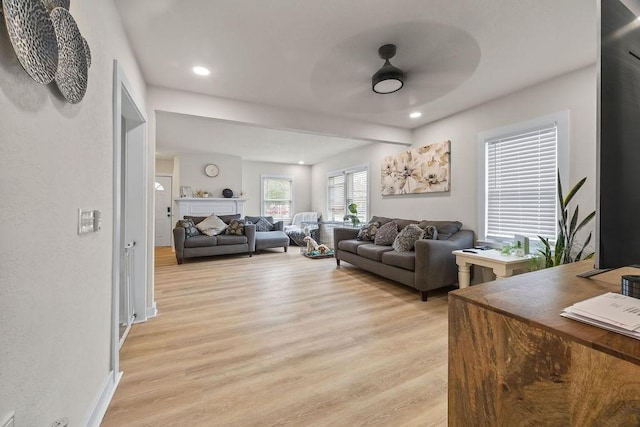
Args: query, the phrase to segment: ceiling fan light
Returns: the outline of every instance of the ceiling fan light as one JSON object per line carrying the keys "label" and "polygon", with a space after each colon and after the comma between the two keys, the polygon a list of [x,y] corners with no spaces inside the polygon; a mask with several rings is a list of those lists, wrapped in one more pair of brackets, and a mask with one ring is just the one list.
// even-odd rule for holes
{"label": "ceiling fan light", "polygon": [[377,93],[384,94],[394,93],[402,88],[404,83],[404,73],[398,68],[390,64],[389,59],[395,55],[396,49],[395,45],[383,45],[379,50],[379,56],[385,60],[384,65],[372,76],[372,90]]}

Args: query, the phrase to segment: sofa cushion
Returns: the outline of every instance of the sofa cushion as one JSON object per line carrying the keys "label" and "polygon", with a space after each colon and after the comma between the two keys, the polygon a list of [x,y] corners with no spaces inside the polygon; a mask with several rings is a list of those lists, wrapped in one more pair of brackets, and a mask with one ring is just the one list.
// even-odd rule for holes
{"label": "sofa cushion", "polygon": [[227,235],[237,235],[241,236],[244,235],[244,220],[234,219],[232,219],[229,224],[229,225],[225,231],[226,236]]}
{"label": "sofa cushion", "polygon": [[341,240],[338,244],[338,249],[357,254],[357,248],[362,245],[368,245],[372,243],[369,241],[360,241],[355,239],[351,239],[349,240]]}
{"label": "sofa cushion", "polygon": [[416,224],[410,224],[400,231],[398,235],[393,243],[393,249],[399,252],[408,252],[414,250],[415,241],[423,237],[425,231]]}
{"label": "sofa cushion", "polygon": [[248,240],[246,236],[242,236],[222,234],[217,236],[217,244],[221,246],[224,245],[247,244]]}
{"label": "sofa cushion", "polygon": [[391,251],[383,253],[382,258],[382,263],[387,265],[391,265],[411,271],[415,271],[415,252],[404,252]]}
{"label": "sofa cushion", "polygon": [[393,220],[392,218],[375,216],[372,216],[372,217],[369,222],[370,223],[378,222],[381,225],[383,225]]}
{"label": "sofa cushion", "polygon": [[387,246],[391,246],[395,239],[398,234],[398,224],[394,221],[390,221],[379,228],[375,235],[374,243],[377,245]]}
{"label": "sofa cushion", "polygon": [[260,218],[264,218],[272,224],[275,222],[273,217],[271,216],[245,216],[245,221],[248,221],[253,224],[256,224]]}
{"label": "sofa cushion", "polygon": [[220,218],[215,215],[212,215],[207,218],[201,222],[195,225],[202,233],[209,236],[218,235],[224,232],[227,226]]}
{"label": "sofa cushion", "polygon": [[386,252],[392,251],[392,248],[389,246],[383,246],[372,244],[368,244],[366,245],[362,245],[357,248],[357,254],[363,257],[374,261],[381,262],[383,254]]}
{"label": "sofa cushion", "polygon": [[217,236],[209,236],[201,234],[196,236],[191,237],[185,240],[184,247],[189,248],[203,247],[216,246],[217,244]]}
{"label": "sofa cushion", "polygon": [[359,240],[370,241],[374,241],[376,232],[380,226],[380,222],[374,222],[372,223],[368,223],[361,227],[358,233],[357,238]]}
{"label": "sofa cushion", "polygon": [[272,231],[273,229],[273,224],[263,217],[260,217],[255,223],[257,232],[265,232]]}
{"label": "sofa cushion", "polygon": [[186,219],[180,220],[178,222],[179,226],[183,227],[185,230],[185,236],[188,238],[195,236],[201,235],[202,234],[197,228],[193,220],[189,218],[190,219]]}
{"label": "sofa cushion", "polygon": [[261,249],[279,247],[287,247],[289,244],[289,238],[283,231],[275,230],[272,231],[256,233],[256,238],[255,246],[256,250]]}
{"label": "sofa cushion", "polygon": [[[231,215],[217,215],[221,220],[227,224],[228,224],[234,219],[240,219],[242,215],[238,214],[233,214]],[[192,219],[196,225],[197,224],[207,218],[208,217],[196,216],[191,216],[185,215],[184,218],[187,219]]]}
{"label": "sofa cushion", "polygon": [[435,226],[438,232],[437,240],[445,240],[449,239],[452,235],[458,232],[462,228],[462,223],[457,221],[434,221],[426,220],[420,222],[419,226],[424,229],[428,226],[431,225]]}
{"label": "sofa cushion", "polygon": [[438,232],[436,227],[432,225],[429,225],[424,228],[424,234],[423,239],[426,239],[437,240],[438,236]]}
{"label": "sofa cushion", "polygon": [[234,214],[230,215],[220,215],[218,216],[221,220],[227,224],[229,224],[234,220],[240,220],[241,216],[240,214]]}
{"label": "sofa cushion", "polygon": [[407,225],[414,224],[418,224],[421,222],[416,220],[412,220],[402,219],[397,218],[393,220],[398,224],[398,227],[399,231],[403,230]]}

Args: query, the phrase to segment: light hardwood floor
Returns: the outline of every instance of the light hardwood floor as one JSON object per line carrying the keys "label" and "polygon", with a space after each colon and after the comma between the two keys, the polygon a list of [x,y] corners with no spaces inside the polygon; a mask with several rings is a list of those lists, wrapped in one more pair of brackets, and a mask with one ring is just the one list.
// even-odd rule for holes
{"label": "light hardwood floor", "polygon": [[330,426],[376,425],[393,426],[444,426],[447,421],[447,289],[430,293],[428,302],[421,302],[417,291],[365,272],[344,262],[337,269],[334,259],[306,259],[293,246],[288,252],[266,251],[253,257],[241,256],[218,257],[190,260],[178,266],[170,248],[156,250],[156,299],[160,315],[146,323],[134,325],[121,352],[121,369],[125,373],[101,426],[269,426],[273,425]]}

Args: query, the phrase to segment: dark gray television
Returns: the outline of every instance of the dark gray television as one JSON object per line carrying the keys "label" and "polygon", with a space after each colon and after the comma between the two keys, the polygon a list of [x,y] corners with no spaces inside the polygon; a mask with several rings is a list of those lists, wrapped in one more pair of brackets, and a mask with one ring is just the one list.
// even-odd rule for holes
{"label": "dark gray television", "polygon": [[636,20],[640,12],[640,0],[600,0],[598,5],[600,29],[600,37],[598,57],[597,192],[596,223],[596,255],[595,268],[600,269],[615,268],[628,265],[640,264],[640,21]]}

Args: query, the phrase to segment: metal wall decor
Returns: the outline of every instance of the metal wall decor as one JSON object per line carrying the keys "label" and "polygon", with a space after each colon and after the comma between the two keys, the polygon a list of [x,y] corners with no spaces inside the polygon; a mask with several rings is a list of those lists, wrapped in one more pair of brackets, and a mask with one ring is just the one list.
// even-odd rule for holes
{"label": "metal wall decor", "polygon": [[70,6],[70,0],[42,0],[42,1],[49,12],[58,7],[61,7],[65,9],[69,10]]}
{"label": "metal wall decor", "polygon": [[79,103],[86,93],[88,80],[88,69],[91,64],[91,52],[86,39],[82,36],[74,19],[69,12],[70,0],[1,0],[0,16],[4,17],[11,42],[17,57],[26,72],[38,83],[47,84],[54,80],[66,100],[74,104]]}
{"label": "metal wall decor", "polygon": [[87,91],[88,75],[87,52],[85,48],[85,43],[74,19],[68,11],[61,7],[57,7],[51,13],[51,17],[57,38],[59,55],[58,68],[55,77],[56,83],[62,94],[70,103],[75,104],[81,101]]}
{"label": "metal wall decor", "polygon": [[10,40],[19,61],[29,76],[39,83],[48,84],[55,78],[58,62],[58,46],[54,29],[50,16],[41,0],[3,0],[2,4],[4,17]]}
{"label": "metal wall decor", "polygon": [[86,59],[87,63],[87,67],[90,68],[91,66],[91,59],[92,61],[90,48],[88,44],[88,43],[84,37],[82,37],[83,42],[84,46]]}

